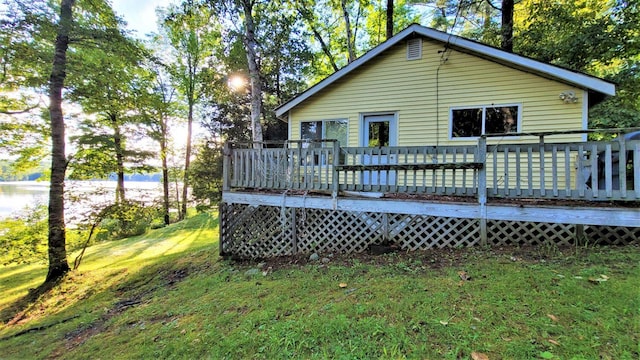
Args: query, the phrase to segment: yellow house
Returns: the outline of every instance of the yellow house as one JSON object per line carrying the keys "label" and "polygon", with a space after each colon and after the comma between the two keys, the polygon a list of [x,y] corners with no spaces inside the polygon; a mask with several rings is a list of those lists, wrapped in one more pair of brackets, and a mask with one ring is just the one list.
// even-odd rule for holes
{"label": "yellow house", "polygon": [[[220,209],[220,251],[221,255],[254,258],[315,252],[361,252],[374,245],[386,244],[405,250],[484,245],[505,245],[576,244],[584,239],[592,243],[637,241],[640,232],[640,211],[636,206],[604,207],[594,201],[613,200],[630,203],[640,201],[640,141],[585,141],[589,108],[615,93],[615,85],[605,80],[544,63],[414,24],[280,107],[275,112],[289,123],[289,140],[282,147],[224,146],[223,200]],[[587,180],[586,167],[605,172],[601,187],[599,177]],[[633,169],[628,171],[625,159],[614,163],[614,157],[633,153]],[[623,176],[614,179],[614,170],[634,175],[632,184]]]}
{"label": "yellow house", "polygon": [[[457,36],[414,24],[358,59],[276,109],[276,115],[289,121],[289,140],[312,139],[338,139],[341,146],[358,147],[379,146],[465,145],[477,143],[478,135],[491,133],[526,133],[565,130],[586,130],[589,108],[607,97],[615,94],[615,85],[598,78],[537,61]],[[555,141],[586,141],[585,134],[569,134],[552,138]],[[508,137],[510,143],[538,141],[529,137]],[[490,139],[490,143],[507,139],[499,137]]]}

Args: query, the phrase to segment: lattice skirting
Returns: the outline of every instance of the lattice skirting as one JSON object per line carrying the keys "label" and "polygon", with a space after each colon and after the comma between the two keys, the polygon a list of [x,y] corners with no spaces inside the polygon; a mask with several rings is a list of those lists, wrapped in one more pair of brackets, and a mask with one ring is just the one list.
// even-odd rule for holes
{"label": "lattice skirting", "polygon": [[[384,213],[277,207],[222,203],[220,207],[220,251],[222,255],[243,258],[260,258],[316,252],[352,253],[365,251],[371,244],[393,243],[403,250],[415,250],[450,247],[465,247],[481,244],[480,219],[475,219]],[[636,241],[640,236],[640,227],[633,228],[600,226],[489,220],[487,224],[487,244],[493,246],[530,245],[555,244],[561,246],[577,243],[623,245]]]}

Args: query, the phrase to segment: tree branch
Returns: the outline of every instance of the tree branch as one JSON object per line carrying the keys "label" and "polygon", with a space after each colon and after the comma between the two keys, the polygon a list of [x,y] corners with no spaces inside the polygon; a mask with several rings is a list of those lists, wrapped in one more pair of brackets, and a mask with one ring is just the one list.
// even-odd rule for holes
{"label": "tree branch", "polygon": [[24,110],[13,111],[9,111],[0,109],[0,114],[9,115],[15,115],[27,113],[34,109],[38,107],[40,103],[37,104]]}

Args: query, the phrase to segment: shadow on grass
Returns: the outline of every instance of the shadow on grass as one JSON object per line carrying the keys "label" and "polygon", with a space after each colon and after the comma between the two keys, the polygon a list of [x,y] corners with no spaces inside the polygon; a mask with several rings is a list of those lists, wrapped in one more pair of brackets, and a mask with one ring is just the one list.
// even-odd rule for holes
{"label": "shadow on grass", "polygon": [[[69,275],[73,276],[85,272],[98,271],[104,273],[105,281],[120,281],[124,275],[113,275],[127,273],[129,267],[142,271],[148,265],[156,262],[163,263],[169,261],[176,262],[187,252],[194,252],[217,244],[217,232],[218,220],[215,214],[205,214],[197,215],[186,220],[161,229],[156,229],[144,235],[126,239],[98,244],[88,248],[83,260],[78,270],[72,272],[64,279],[53,284],[44,284],[28,290],[27,294],[0,310],[0,321],[10,326],[24,321],[36,305],[40,306],[45,299],[52,296],[51,291],[61,284],[71,281]],[[36,278],[42,277],[43,268],[28,265],[18,266],[7,275],[3,275],[2,279],[12,278],[6,283],[21,284],[33,284]],[[13,293],[26,291],[22,288],[5,289],[8,293],[14,289]],[[74,255],[68,260],[73,261]],[[19,279],[14,278],[19,275]]]}
{"label": "shadow on grass", "polygon": [[[199,214],[187,220],[163,228],[154,230],[146,234],[134,237],[101,244],[94,246],[92,251],[85,255],[83,262],[89,269],[108,268],[123,266],[133,261],[144,261],[172,253],[177,253],[209,246],[217,242],[218,219],[209,214]],[[211,232],[211,238],[206,237],[205,232]],[[91,262],[102,265],[89,266]],[[81,263],[80,269],[84,268]]]}
{"label": "shadow on grass", "polygon": [[[13,316],[13,320],[5,326],[0,337],[0,348],[11,349],[5,355],[11,358],[57,358],[81,345],[94,336],[108,330],[111,319],[136,306],[152,303],[157,294],[170,290],[190,275],[204,271],[212,271],[218,259],[217,254],[211,255],[206,249],[200,248],[187,255],[183,252],[176,253],[158,258],[156,263],[145,264],[124,276],[105,277],[90,295],[83,294],[83,288],[92,284],[74,284],[73,274],[47,289],[42,288],[39,294],[30,293],[15,303],[13,309],[21,306],[25,309]],[[43,303],[56,304],[55,299],[63,296],[72,297],[73,301],[69,305],[46,310],[47,313],[31,321],[29,313],[32,306],[43,307]],[[34,342],[49,344],[43,349],[36,349],[28,345]],[[86,282],[92,279],[80,279]],[[158,318],[152,321],[163,321]],[[29,322],[21,321],[23,318]]]}

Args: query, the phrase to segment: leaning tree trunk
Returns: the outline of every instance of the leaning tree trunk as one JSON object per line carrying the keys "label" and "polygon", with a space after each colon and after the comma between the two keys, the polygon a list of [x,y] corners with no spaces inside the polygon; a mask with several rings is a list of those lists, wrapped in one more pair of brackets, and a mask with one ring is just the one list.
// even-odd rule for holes
{"label": "leaning tree trunk", "polygon": [[348,8],[345,0],[341,0],[341,6],[343,11],[343,15],[345,23],[347,41],[348,59],[348,64],[356,60],[354,45],[355,41],[356,40],[352,41],[352,31],[350,22],[350,18]]}
{"label": "leaning tree trunk", "polygon": [[513,52],[513,22],[514,4],[514,0],[502,0],[502,4],[501,29],[501,48],[506,51]]}
{"label": "leaning tree trunk", "polygon": [[262,148],[263,136],[262,126],[260,121],[262,112],[262,84],[259,67],[258,68],[256,49],[257,45],[255,37],[255,26],[252,12],[253,4],[253,0],[243,0],[243,9],[245,17],[245,34],[244,38],[249,71],[251,91],[251,119],[252,139],[256,148]]}
{"label": "leaning tree trunk", "polygon": [[48,255],[49,263],[48,272],[45,280],[45,284],[53,283],[64,276],[70,270],[66,256],[66,244],[64,210],[64,182],[67,164],[65,149],[65,127],[62,109],[62,92],[66,75],[66,54],[69,43],[69,37],[72,26],[72,13],[75,0],[61,0],[60,17],[55,44],[55,50],[52,69],[49,84],[49,98],[50,126],[52,142],[52,148],[51,173],[48,212],[49,217],[48,224]]}

